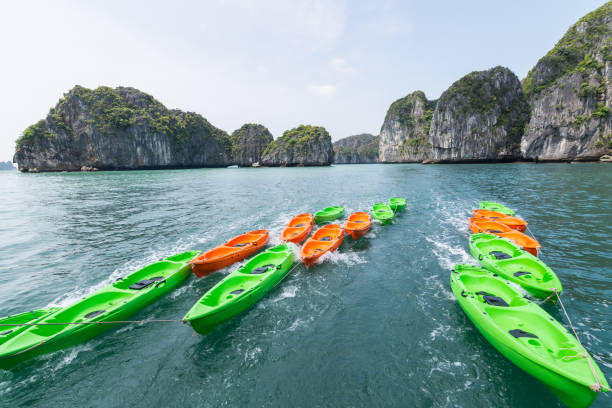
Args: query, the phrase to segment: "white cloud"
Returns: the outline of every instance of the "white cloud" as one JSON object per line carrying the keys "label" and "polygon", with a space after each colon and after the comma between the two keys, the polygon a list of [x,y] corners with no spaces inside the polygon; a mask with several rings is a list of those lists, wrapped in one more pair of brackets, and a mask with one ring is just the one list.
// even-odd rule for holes
{"label": "white cloud", "polygon": [[343,59],[341,58],[335,58],[330,61],[330,66],[336,71],[340,73],[345,74],[351,73],[355,70]]}
{"label": "white cloud", "polygon": [[330,97],[334,94],[336,90],[336,86],[332,84],[324,84],[316,85],[318,84],[313,84],[308,87],[308,92],[312,95],[318,96],[321,97]]}

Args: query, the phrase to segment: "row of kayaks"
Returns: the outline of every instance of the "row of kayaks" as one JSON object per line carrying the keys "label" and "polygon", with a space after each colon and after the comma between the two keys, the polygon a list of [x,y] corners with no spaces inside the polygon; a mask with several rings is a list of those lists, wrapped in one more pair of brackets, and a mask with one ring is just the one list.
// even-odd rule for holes
{"label": "row of kayaks", "polygon": [[[451,272],[450,286],[459,304],[481,333],[494,347],[515,364],[544,383],[569,407],[587,407],[594,401],[598,390],[609,391],[609,387],[599,367],[577,339],[564,327],[524,293],[523,289],[536,298],[545,298],[562,292],[561,282],[553,270],[510,236],[504,236],[499,226],[492,226],[501,232],[478,232],[473,227],[476,209],[470,222],[470,228],[474,234],[469,237],[470,254],[480,263],[480,267],[469,265],[456,265]],[[494,215],[499,222],[508,217],[514,218],[514,211],[498,203],[480,202],[480,210],[496,212],[482,215]],[[528,224],[519,218],[497,223],[508,226],[512,231],[520,232],[520,226]]]}
{"label": "row of kayaks", "polygon": [[[119,323],[125,323],[128,318],[177,287],[187,279],[192,271],[196,276],[201,277],[241,261],[262,250],[269,241],[269,230],[254,230],[231,239],[207,252],[190,251],[170,256],[136,271],[121,279],[64,308],[50,307],[0,318],[0,368],[9,369],[22,362],[37,356],[70,347],[88,340]],[[183,318],[183,322],[191,325],[196,332],[206,334],[223,322],[245,310],[260,299],[284,278],[296,262],[297,245],[306,240],[299,251],[303,262],[307,267],[321,260],[322,255],[338,249],[342,243],[345,234],[357,240],[362,237],[371,229],[372,221],[369,212],[354,212],[346,219],[343,226],[336,224],[323,225],[309,237],[317,215],[299,214],[288,223],[281,234],[281,239],[284,243],[256,254],[239,268],[229,274],[201,297]],[[343,217],[344,209],[336,211],[333,220]]]}

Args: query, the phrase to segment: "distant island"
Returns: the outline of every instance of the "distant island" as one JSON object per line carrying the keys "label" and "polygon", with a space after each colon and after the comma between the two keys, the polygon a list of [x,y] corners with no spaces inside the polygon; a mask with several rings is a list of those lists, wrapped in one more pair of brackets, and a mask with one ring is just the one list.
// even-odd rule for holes
{"label": "distant island", "polygon": [[5,170],[14,170],[15,168],[12,163],[13,162],[7,161],[5,162],[0,162],[0,171]]}
{"label": "distant island", "polygon": [[573,24],[558,43],[533,67],[522,81],[509,69],[499,66],[486,70],[469,73],[454,83],[436,100],[429,100],[422,91],[415,91],[391,104],[384,119],[379,135],[361,134],[338,140],[333,145],[326,129],[320,126],[300,125],[288,130],[275,140],[266,127],[260,124],[246,124],[231,134],[215,127],[199,114],[168,108],[148,94],[129,87],[87,89],[78,85],[65,94],[43,119],[27,128],[17,141],[14,160],[22,172],[55,171],[89,171],[101,169],[139,169],[238,166],[315,166],[335,163],[374,163],[422,162],[429,163],[528,161],[612,161],[612,118],[610,112],[612,85],[607,73],[612,70],[612,2],[608,2]]}

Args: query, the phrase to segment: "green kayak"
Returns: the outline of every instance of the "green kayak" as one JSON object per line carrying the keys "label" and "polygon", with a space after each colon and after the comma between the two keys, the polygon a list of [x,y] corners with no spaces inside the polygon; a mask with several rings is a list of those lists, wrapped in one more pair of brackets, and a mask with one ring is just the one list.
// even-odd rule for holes
{"label": "green kayak", "polygon": [[512,241],[488,233],[479,233],[470,235],[469,245],[472,256],[477,259],[482,266],[521,286],[535,296],[539,298],[544,298],[550,296],[554,287],[561,294],[562,288],[560,280],[551,268],[542,261],[528,252],[522,249]]}
{"label": "green kayak", "polygon": [[32,326],[13,326],[16,324],[34,323],[55,312],[61,309],[60,307],[50,307],[36,310],[8,316],[0,319],[0,347],[9,340],[15,337]]}
{"label": "green kayak", "polygon": [[588,358],[595,370],[604,391],[609,391],[609,387],[603,374],[595,362],[577,340],[557,321],[535,303],[525,298],[519,290],[491,272],[481,268],[469,265],[456,265],[451,272],[450,281],[451,289],[462,309],[485,338],[501,353],[519,367],[545,384],[565,404],[570,407],[588,407],[598,394],[589,387],[597,383],[586,358]]}
{"label": "green kayak", "polygon": [[515,211],[501,204],[494,202],[485,201],[481,201],[479,204],[479,208],[482,209],[488,210],[495,211],[511,216],[515,215]]}
{"label": "green kayak", "polygon": [[377,203],[373,205],[371,212],[375,219],[379,220],[384,224],[390,224],[393,219],[394,215],[393,211],[390,206],[384,203]]}
{"label": "green kayak", "polygon": [[[191,267],[186,263],[201,252],[191,251],[168,257],[161,261],[149,265],[63,309],[31,312],[40,315],[37,319],[34,315],[24,316],[22,320],[32,319],[12,324],[35,323],[37,325],[17,326],[16,334],[10,333],[10,339],[0,343],[0,368],[9,369],[21,362],[39,355],[70,347],[88,340],[114,326],[111,322],[125,320],[165,294],[171,291],[186,279],[191,274]],[[107,324],[89,324],[92,322],[110,322]],[[3,322],[6,329],[7,318]]]}
{"label": "green kayak", "polygon": [[344,208],[341,206],[331,206],[319,211],[315,213],[315,222],[318,224],[328,222],[340,218],[344,215]]}
{"label": "green kayak", "polygon": [[398,197],[393,197],[389,199],[389,205],[394,212],[397,212],[402,210],[406,208],[406,201],[404,198]]}
{"label": "green kayak", "polygon": [[253,257],[242,267],[231,273],[202,296],[183,318],[183,323],[189,323],[196,332],[206,335],[219,325],[247,309],[259,300],[286,276],[293,264],[294,258],[294,244],[286,243],[270,249]]}

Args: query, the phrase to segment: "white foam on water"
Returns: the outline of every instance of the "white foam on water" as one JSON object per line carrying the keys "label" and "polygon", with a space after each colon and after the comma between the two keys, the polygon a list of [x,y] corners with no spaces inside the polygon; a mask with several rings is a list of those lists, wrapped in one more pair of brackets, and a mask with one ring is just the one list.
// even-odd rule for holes
{"label": "white foam on water", "polygon": [[92,286],[81,288],[77,288],[64,294],[59,296],[51,301],[47,306],[52,306],[67,307],[100,289],[113,283],[119,279],[124,277],[152,263],[159,261],[168,256],[190,250],[194,248],[194,244],[197,239],[193,238],[191,239],[179,239],[175,245],[168,249],[162,249],[152,250],[146,257],[136,260],[131,260],[116,269],[104,280]]}
{"label": "white foam on water", "polygon": [[281,301],[288,298],[295,298],[298,290],[297,286],[291,285],[288,286],[284,286],[283,289],[280,294],[276,297],[271,300],[275,303]]}
{"label": "white foam on water", "polygon": [[436,256],[441,267],[446,270],[450,270],[455,265],[460,263],[477,265],[476,262],[471,255],[462,248],[463,247],[449,245],[448,243],[442,241],[438,241],[429,237],[425,237],[426,240],[434,245],[433,252]]}
{"label": "white foam on water", "polygon": [[312,316],[306,319],[297,318],[287,329],[287,331],[294,331],[299,328],[307,326],[307,325],[315,319]]}
{"label": "white foam on water", "polygon": [[258,346],[256,346],[256,347],[252,349],[245,352],[244,361],[246,362],[253,361],[258,359],[258,357],[262,355],[262,349]]}
{"label": "white foam on water", "polygon": [[368,263],[367,259],[361,257],[355,252],[347,252],[335,251],[333,252],[328,252],[319,258],[318,263],[328,260],[332,263],[337,264],[342,263],[351,266],[358,264]]}

